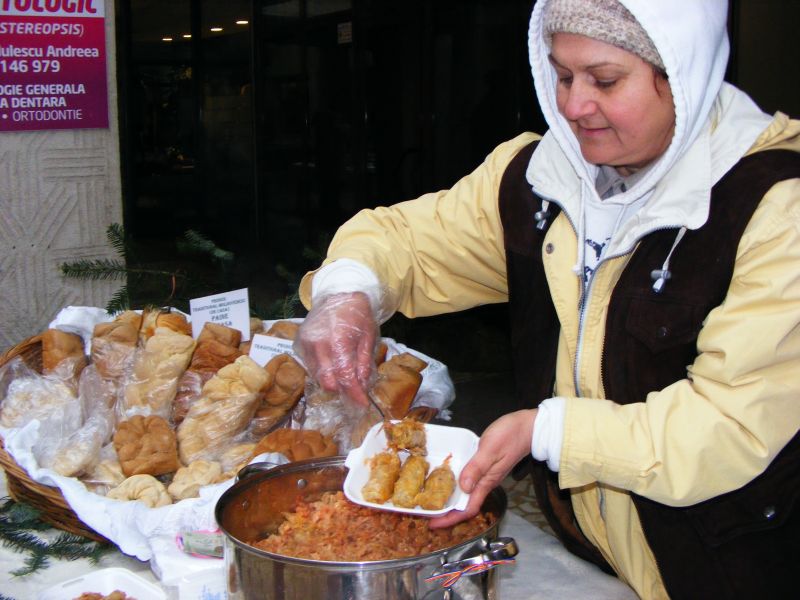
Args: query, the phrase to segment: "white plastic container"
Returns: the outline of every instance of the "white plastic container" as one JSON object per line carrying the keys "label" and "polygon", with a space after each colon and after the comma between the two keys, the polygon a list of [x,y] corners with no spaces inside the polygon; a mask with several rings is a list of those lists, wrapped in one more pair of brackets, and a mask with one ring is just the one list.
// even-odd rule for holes
{"label": "white plastic container", "polygon": [[92,592],[107,595],[118,590],[137,600],[167,600],[165,590],[127,569],[113,567],[99,570],[60,583],[45,590],[38,595],[37,600],[72,600],[84,593]]}
{"label": "white plastic container", "polygon": [[[344,465],[350,469],[344,481],[343,492],[351,502],[378,509],[420,515],[434,516],[444,514],[454,509],[464,511],[470,497],[458,485],[445,506],[439,510],[427,510],[420,507],[411,508],[397,507],[389,501],[383,504],[374,503],[364,500],[361,490],[368,480],[370,472],[369,458],[387,449],[387,442],[382,423],[378,423],[369,430],[361,446],[350,451]],[[425,458],[429,464],[429,472],[440,465],[450,456],[449,463],[457,482],[462,469],[477,450],[479,440],[478,436],[468,429],[438,425],[425,424],[427,454]],[[408,452],[401,452],[400,457],[403,462],[408,457]]]}

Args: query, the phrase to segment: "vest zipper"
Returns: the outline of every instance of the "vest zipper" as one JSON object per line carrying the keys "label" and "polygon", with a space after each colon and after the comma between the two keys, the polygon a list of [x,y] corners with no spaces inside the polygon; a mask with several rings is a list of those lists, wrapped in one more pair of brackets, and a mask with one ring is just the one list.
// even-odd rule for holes
{"label": "vest zipper", "polygon": [[[576,352],[573,370],[573,382],[576,397],[581,397],[581,393],[579,383],[579,366],[581,361],[582,349],[582,343],[584,331],[586,307],[593,283],[595,274],[603,264],[602,259],[597,265],[588,282],[585,286],[581,280],[582,288],[578,306],[579,317],[578,324],[578,333],[576,341]],[[583,278],[579,274],[578,278]]]}
{"label": "vest zipper", "polygon": [[[590,279],[589,284],[584,287],[582,281],[580,282],[582,287],[581,295],[578,306],[579,315],[578,332],[578,336],[576,342],[576,353],[573,371],[573,382],[576,392],[576,396],[580,396],[577,373],[581,349],[584,315],[584,308],[585,298],[588,297],[588,288],[591,287],[592,280]],[[565,210],[561,202],[553,198],[546,198],[543,196],[538,196],[543,200],[550,202],[558,206],[560,210],[560,214],[566,218],[575,233],[576,239],[579,237],[577,228],[568,211]],[[542,218],[550,218],[544,205],[538,214],[543,213]],[[583,274],[578,274],[579,279],[582,279]],[[542,220],[537,217],[537,224]],[[599,268],[602,261],[596,266]],[[580,242],[585,244],[585,239]]]}

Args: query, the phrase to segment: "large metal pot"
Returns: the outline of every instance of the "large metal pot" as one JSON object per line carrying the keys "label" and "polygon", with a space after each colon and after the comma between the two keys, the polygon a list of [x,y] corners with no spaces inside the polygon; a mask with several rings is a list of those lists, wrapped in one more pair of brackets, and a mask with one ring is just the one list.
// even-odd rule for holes
{"label": "large metal pot", "polygon": [[[412,558],[362,562],[334,562],[300,559],[271,553],[250,546],[247,541],[265,537],[276,530],[283,520],[283,513],[292,510],[299,499],[314,501],[325,492],[341,490],[347,470],[342,456],[329,458],[300,461],[253,472],[253,467],[220,497],[216,507],[216,520],[225,535],[225,556],[230,600],[258,599],[279,600],[474,600],[494,600],[497,596],[497,569],[481,567],[515,556],[518,551],[513,538],[497,538],[498,527],[507,507],[507,498],[501,487],[492,491],[482,509],[495,515],[495,524],[481,534],[459,545]],[[430,576],[461,571],[472,565],[477,574],[461,576],[451,587],[443,587],[441,580],[426,581]]]}

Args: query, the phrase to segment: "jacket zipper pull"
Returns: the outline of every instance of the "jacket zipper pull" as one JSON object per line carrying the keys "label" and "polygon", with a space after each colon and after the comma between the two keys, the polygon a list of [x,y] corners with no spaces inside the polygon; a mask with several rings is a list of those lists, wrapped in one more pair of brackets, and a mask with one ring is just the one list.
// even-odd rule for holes
{"label": "jacket zipper pull", "polygon": [[652,271],[651,272],[651,278],[655,282],[652,287],[653,291],[660,294],[667,280],[671,279],[672,275],[671,270],[657,269]]}
{"label": "jacket zipper pull", "polygon": [[549,201],[545,200],[542,200],[542,205],[541,210],[537,211],[534,215],[534,219],[536,222],[536,228],[540,230],[544,230],[547,225],[547,220],[550,215],[548,208],[549,208]]}

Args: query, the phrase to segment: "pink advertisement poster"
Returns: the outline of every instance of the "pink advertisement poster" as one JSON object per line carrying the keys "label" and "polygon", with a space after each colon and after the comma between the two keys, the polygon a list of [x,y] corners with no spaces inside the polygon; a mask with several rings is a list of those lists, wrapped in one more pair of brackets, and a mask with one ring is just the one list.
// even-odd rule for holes
{"label": "pink advertisement poster", "polygon": [[0,0],[0,132],[65,129],[106,128],[108,124],[104,0]]}

